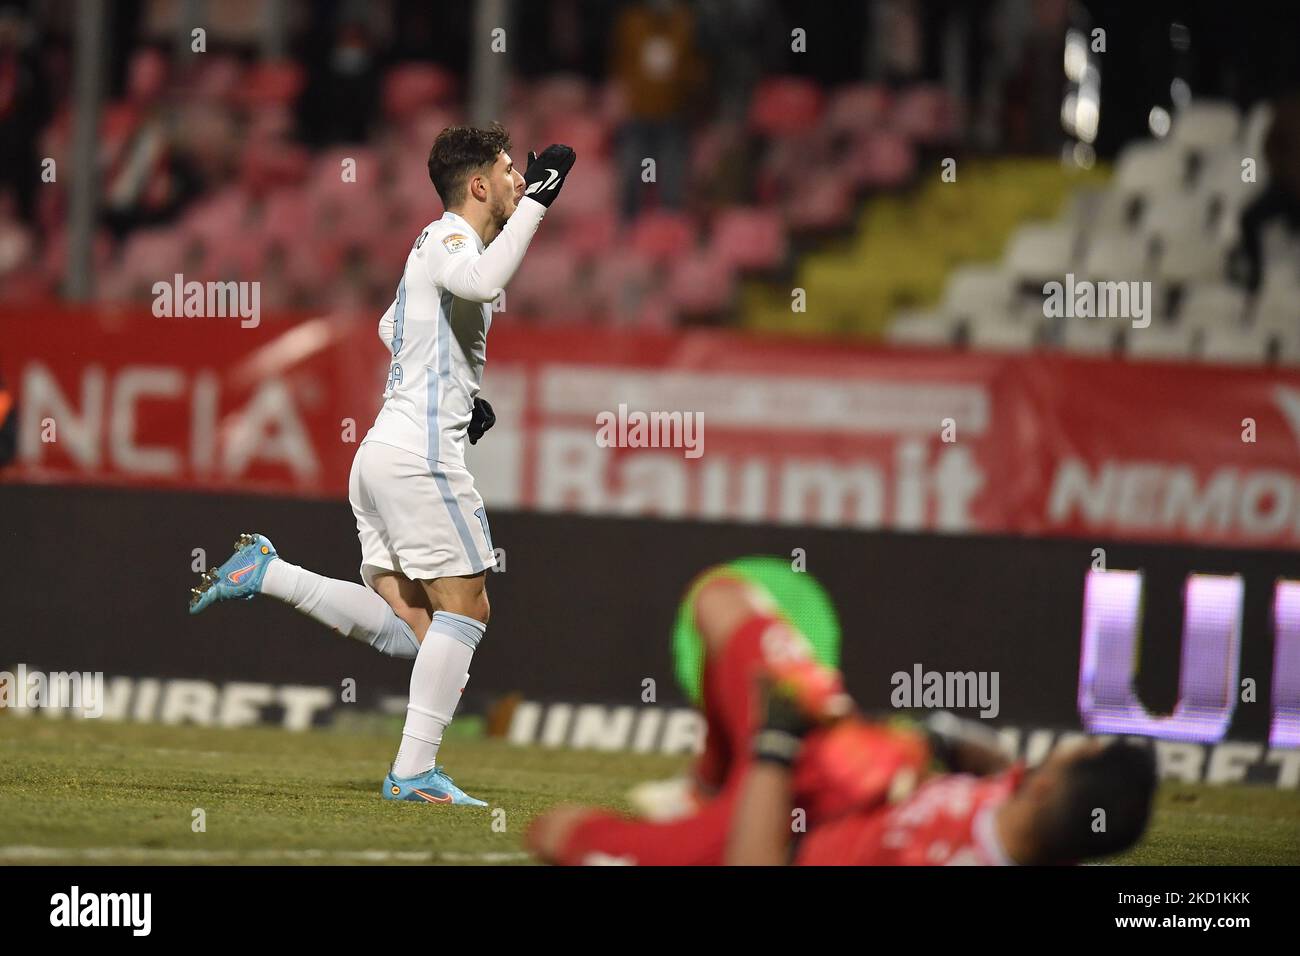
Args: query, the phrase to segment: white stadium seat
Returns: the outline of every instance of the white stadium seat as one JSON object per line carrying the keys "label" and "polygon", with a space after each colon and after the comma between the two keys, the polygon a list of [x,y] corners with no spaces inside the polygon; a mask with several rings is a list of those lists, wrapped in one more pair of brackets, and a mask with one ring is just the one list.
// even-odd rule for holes
{"label": "white stadium seat", "polygon": [[1115,321],[1106,319],[1067,318],[1062,320],[1061,346],[1069,351],[1086,354],[1108,354],[1116,351],[1119,339],[1120,327]]}
{"label": "white stadium seat", "polygon": [[1195,150],[1205,150],[1229,143],[1236,139],[1240,123],[1240,115],[1235,105],[1228,101],[1210,100],[1200,100],[1192,103],[1176,114],[1170,136],[1172,141],[1185,148]]}
{"label": "white stadium seat", "polygon": [[1300,365],[1300,331],[1288,330],[1276,332],[1279,347],[1278,358],[1279,364],[1292,365]]}
{"label": "white stadium seat", "polygon": [[1262,158],[1266,138],[1273,121],[1274,109],[1269,101],[1260,101],[1249,109],[1242,124],[1240,138],[1243,155]]}
{"label": "white stadium seat", "polygon": [[1203,332],[1200,353],[1201,361],[1237,364],[1262,364],[1267,360],[1269,347],[1275,334],[1271,331],[1239,326],[1206,327]]}
{"label": "white stadium seat", "polygon": [[886,331],[885,338],[891,344],[902,346],[923,346],[936,347],[953,345],[956,327],[953,319],[940,310],[906,310],[896,314]]}
{"label": "white stadium seat", "polygon": [[[1238,208],[1248,202],[1249,198],[1267,183],[1268,170],[1262,154],[1251,155],[1234,143],[1208,152],[1200,168],[1194,184],[1195,193],[1205,197],[1221,197]],[[1255,160],[1255,182],[1243,181],[1243,159],[1249,157]]]}
{"label": "white stadium seat", "polygon": [[1150,327],[1142,329],[1130,328],[1125,335],[1125,353],[1132,359],[1166,360],[1183,360],[1192,354],[1198,336],[1196,330],[1180,326],[1157,325],[1153,323]]}
{"label": "white stadium seat", "polygon": [[1252,321],[1256,324],[1279,330],[1300,330],[1300,277],[1294,264],[1277,262],[1267,266],[1251,310]]}
{"label": "white stadium seat", "polygon": [[1208,281],[1213,282],[1222,278],[1226,268],[1226,252],[1217,241],[1210,237],[1191,235],[1172,235],[1165,237],[1159,257],[1158,275],[1167,282],[1177,284]]}
{"label": "white stadium seat", "polygon": [[967,265],[958,267],[951,272],[946,284],[943,305],[944,310],[951,315],[958,316],[999,309],[1010,309],[1014,291],[1011,278],[999,265]]}
{"label": "white stadium seat", "polygon": [[1208,205],[1204,197],[1188,193],[1179,193],[1157,196],[1144,211],[1138,225],[1140,233],[1144,236],[1166,241],[1172,238],[1207,235]]}
{"label": "white stadium seat", "polygon": [[1005,270],[1016,280],[1038,281],[1059,280],[1072,268],[1074,260],[1075,234],[1069,227],[1048,223],[1033,223],[1022,226],[1015,231],[1010,239],[1004,259]]}
{"label": "white stadium seat", "polygon": [[1040,323],[1028,321],[1019,321],[990,315],[971,321],[968,325],[968,339],[970,348],[1006,351],[1028,351],[1035,347],[1040,337]]}
{"label": "white stadium seat", "polygon": [[1231,285],[1206,283],[1188,286],[1184,291],[1178,314],[1180,323],[1187,326],[1223,328],[1239,325],[1245,316],[1248,298],[1244,290]]}
{"label": "white stadium seat", "polygon": [[1149,242],[1138,233],[1120,231],[1093,234],[1089,239],[1079,272],[1086,277],[1100,279],[1141,279],[1147,271],[1149,256]]}
{"label": "white stadium seat", "polygon": [[1114,189],[1123,194],[1161,194],[1179,188],[1183,172],[1183,155],[1160,141],[1147,140],[1130,144],[1122,149],[1116,161],[1116,170],[1112,183]]}

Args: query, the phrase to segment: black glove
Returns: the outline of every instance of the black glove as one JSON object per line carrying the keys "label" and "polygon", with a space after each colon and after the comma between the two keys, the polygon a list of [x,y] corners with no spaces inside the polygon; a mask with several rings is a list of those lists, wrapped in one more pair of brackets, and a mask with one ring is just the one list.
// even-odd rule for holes
{"label": "black glove", "polygon": [[755,759],[779,764],[788,767],[792,766],[802,747],[804,739],[819,723],[802,711],[794,695],[783,690],[779,684],[766,686],[761,693],[762,718],[759,730],[753,740],[753,754]]}
{"label": "black glove", "polygon": [[496,422],[496,417],[490,404],[482,398],[475,398],[471,420],[468,427],[468,435],[471,445],[476,444],[486,431],[490,429]]}
{"label": "black glove", "polygon": [[548,208],[558,194],[576,158],[576,154],[569,146],[554,144],[545,149],[539,157],[530,151],[525,174],[525,184],[524,195]]}

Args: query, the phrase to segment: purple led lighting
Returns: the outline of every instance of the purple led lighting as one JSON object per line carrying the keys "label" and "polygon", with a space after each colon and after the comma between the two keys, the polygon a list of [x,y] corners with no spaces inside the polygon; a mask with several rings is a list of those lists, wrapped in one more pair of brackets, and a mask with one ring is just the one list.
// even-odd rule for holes
{"label": "purple led lighting", "polygon": [[1269,740],[1270,747],[1300,747],[1300,582],[1280,579],[1275,585],[1273,610],[1275,651],[1272,675],[1272,717]]}
{"label": "purple led lighting", "polygon": [[1084,726],[1089,732],[1147,735],[1169,739],[1208,742],[1221,740],[1236,706],[1244,583],[1240,576],[1190,575],[1185,586],[1185,607],[1178,701],[1171,715],[1151,715],[1138,698],[1134,687],[1140,638],[1142,573],[1129,571],[1090,571],[1086,578],[1079,688],[1079,709]]}

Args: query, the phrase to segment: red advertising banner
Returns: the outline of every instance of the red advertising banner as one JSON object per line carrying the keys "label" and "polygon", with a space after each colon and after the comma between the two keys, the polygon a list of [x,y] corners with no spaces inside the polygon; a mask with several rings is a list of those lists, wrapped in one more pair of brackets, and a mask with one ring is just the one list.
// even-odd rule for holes
{"label": "red advertising banner", "polygon": [[[1111,361],[1040,353],[1021,355],[891,350],[691,331],[666,336],[572,327],[526,327],[502,313],[492,328],[484,387],[499,423],[469,458],[488,507],[958,533],[1016,533],[1286,548],[1300,543],[1300,370]],[[99,483],[330,497],[345,495],[349,465],[380,404],[389,357],[376,336],[374,317],[269,318],[248,329],[237,319],[160,318],[54,307],[39,313],[0,310],[0,367],[16,399],[20,460],[0,474],[5,481]]]}

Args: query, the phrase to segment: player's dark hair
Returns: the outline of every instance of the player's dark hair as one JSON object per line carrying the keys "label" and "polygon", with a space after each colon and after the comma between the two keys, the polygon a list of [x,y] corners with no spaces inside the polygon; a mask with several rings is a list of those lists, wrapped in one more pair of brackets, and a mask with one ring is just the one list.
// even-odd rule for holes
{"label": "player's dark hair", "polygon": [[[1060,791],[1047,812],[1040,835],[1039,860],[1049,863],[1061,863],[1117,853],[1132,846],[1140,839],[1148,823],[1156,784],[1155,760],[1152,749],[1117,740],[1094,753],[1071,761],[1063,767]],[[1104,819],[1097,815],[1097,810],[1104,811]]]}
{"label": "player's dark hair", "polygon": [[428,168],[430,179],[446,207],[451,208],[461,202],[468,177],[473,172],[493,165],[499,152],[510,149],[510,136],[501,124],[494,122],[485,127],[454,126],[443,129],[436,138],[428,157]]}

